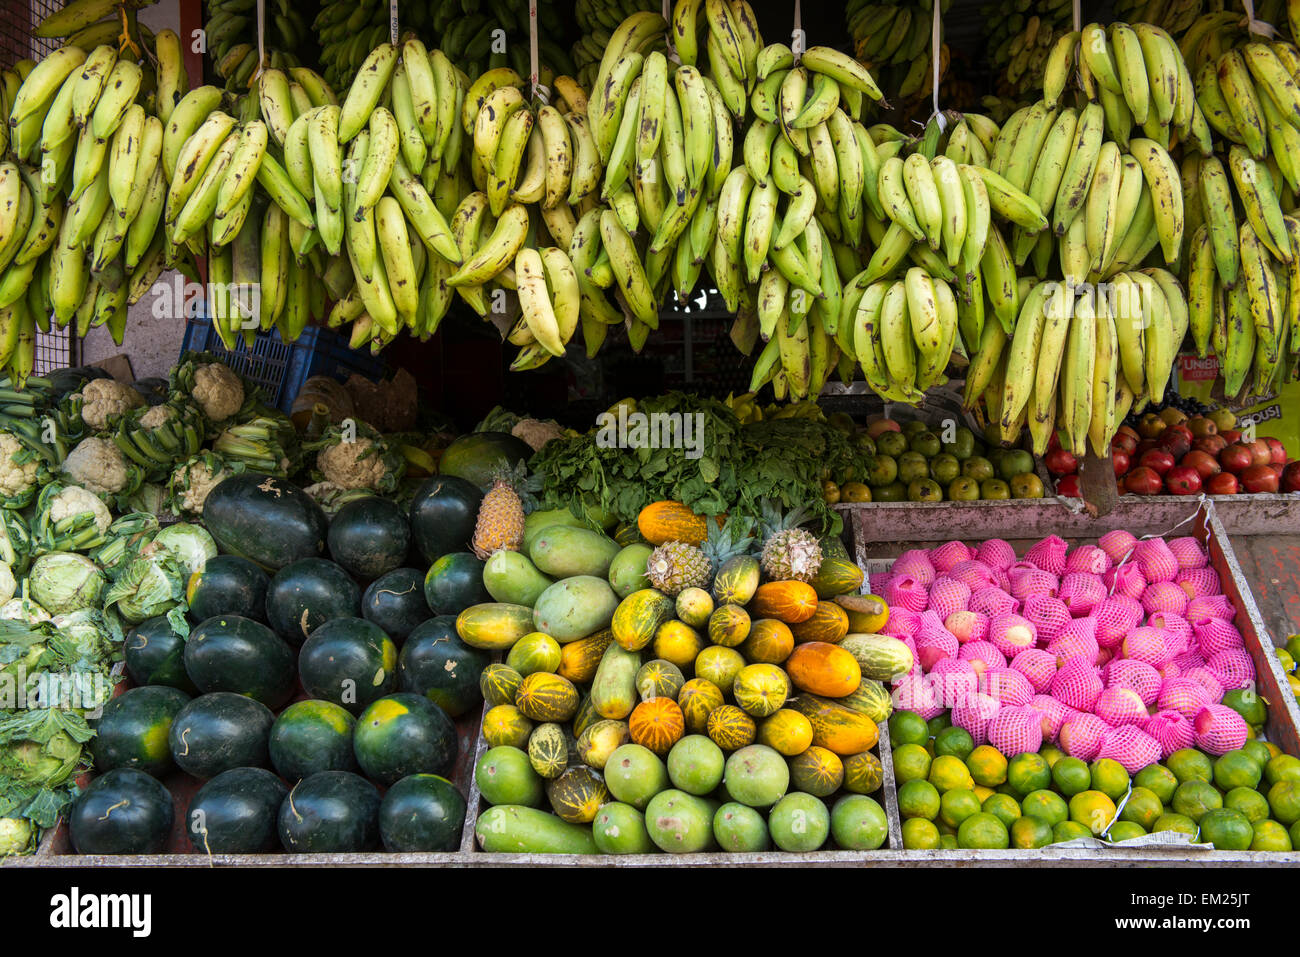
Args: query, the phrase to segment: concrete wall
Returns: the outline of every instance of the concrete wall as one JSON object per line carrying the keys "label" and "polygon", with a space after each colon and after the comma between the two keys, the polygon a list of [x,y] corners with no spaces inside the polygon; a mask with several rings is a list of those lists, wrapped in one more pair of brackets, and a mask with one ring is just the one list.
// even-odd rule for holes
{"label": "concrete wall", "polygon": [[[123,353],[129,358],[135,378],[164,377],[179,356],[183,343],[185,321],[179,310],[160,317],[153,316],[152,296],[148,293],[130,310],[123,345],[118,347],[104,327],[91,330],[83,341],[81,353],[83,363],[97,362]],[[180,32],[180,10],[178,0],[162,0],[139,11],[139,20],[155,31],[167,28]],[[170,285],[175,281],[175,273],[167,272],[158,281]],[[198,85],[200,78],[191,77],[191,85]]]}

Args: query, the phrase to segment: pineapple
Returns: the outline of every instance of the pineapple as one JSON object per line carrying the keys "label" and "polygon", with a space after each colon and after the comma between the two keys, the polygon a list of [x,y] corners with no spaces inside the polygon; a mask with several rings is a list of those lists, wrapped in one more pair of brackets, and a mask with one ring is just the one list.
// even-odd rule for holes
{"label": "pineapple", "polygon": [[807,519],[803,507],[783,515],[774,503],[766,500],[763,504],[762,531],[765,538],[759,560],[763,573],[769,580],[793,580],[809,582],[816,576],[822,561],[822,549],[815,535],[798,526]]}
{"label": "pineapple", "polygon": [[648,558],[646,573],[653,587],[671,597],[688,588],[706,589],[712,580],[715,569],[720,568],[726,561],[748,549],[753,540],[749,533],[751,523],[740,520],[727,520],[721,526],[710,520],[708,538],[699,548],[681,541],[668,542],[656,548]]}
{"label": "pineapple", "polygon": [[473,552],[481,560],[485,560],[499,550],[519,551],[522,546],[527,512],[531,510],[533,487],[536,479],[526,479],[526,465],[521,462],[515,468],[503,467],[493,472],[493,483],[480,504],[472,541]]}

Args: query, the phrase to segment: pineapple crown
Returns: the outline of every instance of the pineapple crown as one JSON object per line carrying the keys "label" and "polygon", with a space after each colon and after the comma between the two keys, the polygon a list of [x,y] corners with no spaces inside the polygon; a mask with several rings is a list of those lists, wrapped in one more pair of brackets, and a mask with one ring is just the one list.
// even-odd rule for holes
{"label": "pineapple crown", "polygon": [[496,485],[500,483],[513,490],[519,498],[525,514],[529,514],[538,508],[537,494],[542,490],[542,478],[540,474],[528,475],[526,461],[521,460],[513,466],[508,464],[496,467],[491,474],[491,480],[484,491],[489,491]]}
{"label": "pineapple crown", "polygon": [[731,558],[748,552],[754,542],[753,532],[754,522],[749,518],[733,516],[728,518],[720,524],[713,521],[708,522],[708,535],[701,547],[706,557],[716,569]]}
{"label": "pineapple crown", "polygon": [[767,539],[780,532],[800,527],[809,521],[809,512],[806,507],[801,506],[784,513],[778,503],[772,499],[764,499],[761,503],[761,515],[760,519],[763,538]]}

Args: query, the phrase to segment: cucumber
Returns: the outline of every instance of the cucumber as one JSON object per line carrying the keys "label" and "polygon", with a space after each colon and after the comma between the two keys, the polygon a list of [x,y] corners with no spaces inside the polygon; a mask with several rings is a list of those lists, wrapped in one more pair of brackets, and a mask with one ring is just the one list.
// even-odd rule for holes
{"label": "cucumber", "polygon": [[629,651],[612,642],[605,651],[592,682],[591,697],[596,712],[604,718],[620,720],[630,715],[637,702],[635,679],[641,664],[640,653]]}
{"label": "cucumber", "polygon": [[487,809],[479,816],[475,826],[476,838],[483,850],[493,853],[528,853],[597,854],[598,850],[589,826],[570,824],[547,812],[531,808],[512,805],[499,805]]}

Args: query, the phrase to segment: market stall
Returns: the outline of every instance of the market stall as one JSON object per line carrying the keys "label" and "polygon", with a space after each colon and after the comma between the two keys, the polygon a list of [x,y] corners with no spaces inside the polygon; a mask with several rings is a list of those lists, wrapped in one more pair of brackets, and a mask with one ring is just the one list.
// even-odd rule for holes
{"label": "market stall", "polygon": [[[0,220],[0,432],[0,856],[6,866],[400,864],[811,864],[1285,864],[1300,861],[1300,619],[1293,552],[1300,549],[1300,51],[1286,5],[1095,10],[1059,4],[825,4],[623,0],[298,5],[178,2],[174,27],[149,27],[168,4],[76,1],[33,18],[27,53],[4,64]],[[103,329],[124,351],[108,363],[38,369],[38,337]],[[176,359],[165,378],[130,375],[133,342],[173,337]]]}

